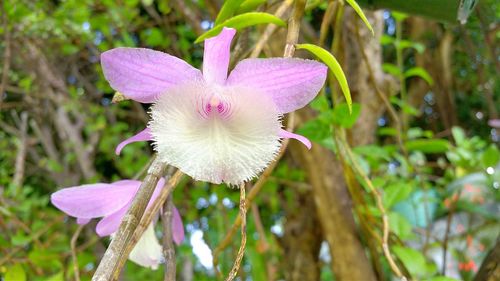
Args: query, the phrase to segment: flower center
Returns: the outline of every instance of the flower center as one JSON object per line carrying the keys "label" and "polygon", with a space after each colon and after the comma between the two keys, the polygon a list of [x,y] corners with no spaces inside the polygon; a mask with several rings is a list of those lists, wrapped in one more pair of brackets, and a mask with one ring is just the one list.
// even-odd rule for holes
{"label": "flower center", "polygon": [[205,119],[212,117],[219,117],[225,119],[229,118],[231,114],[231,103],[229,99],[224,97],[219,94],[214,94],[209,98],[201,98],[201,109],[202,110],[198,109],[198,114]]}

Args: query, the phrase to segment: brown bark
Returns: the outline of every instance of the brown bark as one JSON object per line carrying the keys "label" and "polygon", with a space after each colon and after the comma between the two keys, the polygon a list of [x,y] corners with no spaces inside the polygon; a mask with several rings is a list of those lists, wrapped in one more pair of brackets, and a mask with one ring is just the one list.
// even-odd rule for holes
{"label": "brown bark", "polygon": [[293,206],[285,204],[286,219],[283,238],[279,240],[281,248],[283,249],[283,258],[282,265],[286,281],[319,280],[320,274],[319,255],[322,239],[322,230],[317,216],[313,198],[308,194],[300,193],[296,188],[294,194],[295,198]]}
{"label": "brown bark", "polygon": [[[363,145],[375,142],[377,126],[377,119],[386,111],[386,107],[381,99],[377,94],[377,87],[387,98],[397,89],[397,82],[393,77],[384,73],[382,69],[382,48],[379,42],[383,32],[384,23],[383,18],[382,11],[373,12],[365,11],[366,15],[374,30],[374,36],[359,18],[359,16],[351,9],[346,9],[344,18],[343,45],[345,63],[343,67],[347,77],[351,92],[354,101],[361,104],[361,113],[359,118],[352,131],[352,139],[353,145]],[[369,63],[368,66],[363,57],[362,52],[364,52]],[[373,75],[375,86],[371,80],[370,75]],[[361,42],[359,42],[356,37],[357,31]]]}
{"label": "brown bark", "polygon": [[[293,142],[289,145],[293,156],[299,160],[301,166],[305,172],[308,180],[312,187],[312,197],[315,203],[318,218],[326,240],[329,244],[329,248],[332,259],[331,267],[337,280],[376,280],[375,274],[368,259],[365,254],[365,251],[358,237],[352,212],[352,202],[347,190],[344,180],[341,165],[332,152],[317,144],[313,145],[311,151],[299,144]],[[302,120],[310,119],[312,114],[311,110],[306,109],[299,112],[299,115]]]}
{"label": "brown bark", "polygon": [[474,279],[474,281],[489,281],[500,280],[500,237],[496,243],[494,247],[488,254],[484,260],[479,270]]}
{"label": "brown bark", "polygon": [[[446,129],[449,129],[458,123],[456,113],[456,109],[453,97],[452,88],[453,81],[451,61],[453,38],[452,34],[448,31],[444,30],[435,22],[430,22],[418,17],[411,17],[409,21],[411,41],[424,43],[427,48],[425,52],[421,54],[415,53],[415,59],[416,65],[425,69],[434,80],[434,85],[428,85],[428,83],[420,78],[415,78],[411,80],[408,88],[408,93],[409,103],[414,106],[419,107],[423,104],[423,98],[430,90],[434,94],[440,119],[441,118]],[[435,36],[429,38],[430,31]],[[432,41],[439,41],[437,44]]]}

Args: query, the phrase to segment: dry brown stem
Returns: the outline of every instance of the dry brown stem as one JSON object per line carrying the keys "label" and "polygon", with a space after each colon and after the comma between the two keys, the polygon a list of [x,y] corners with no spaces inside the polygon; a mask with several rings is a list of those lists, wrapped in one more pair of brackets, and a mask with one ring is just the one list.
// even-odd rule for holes
{"label": "dry brown stem", "polygon": [[125,262],[119,262],[126,260],[128,255],[125,250],[130,243],[133,235],[146,209],[147,205],[160,178],[162,177],[166,167],[166,163],[159,161],[157,157],[151,165],[146,176],[133,200],[130,208],[125,215],[115,236],[108,247],[92,279],[95,281],[105,281],[112,280],[114,276],[117,276]]}

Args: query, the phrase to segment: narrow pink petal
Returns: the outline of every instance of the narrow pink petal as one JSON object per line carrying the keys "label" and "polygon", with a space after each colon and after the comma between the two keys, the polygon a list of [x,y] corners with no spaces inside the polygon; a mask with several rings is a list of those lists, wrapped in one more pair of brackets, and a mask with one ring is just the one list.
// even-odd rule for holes
{"label": "narrow pink petal", "polygon": [[141,131],[135,135],[123,141],[116,147],[115,152],[116,155],[120,155],[122,149],[127,145],[134,142],[147,141],[152,140],[153,138],[151,134],[151,132],[149,128],[145,128],[145,129]]}
{"label": "narrow pink petal", "polygon": [[164,178],[160,178],[155,189],[151,198],[147,206],[147,208],[150,208],[158,196],[160,195],[161,191],[165,184],[165,180]]}
{"label": "narrow pink petal", "polygon": [[164,93],[171,87],[193,79],[201,79],[201,73],[183,60],[159,51],[141,48],[115,48],[101,54],[101,62],[104,75],[113,89],[121,93],[131,99],[144,103],[150,103],[154,102],[157,96]]}
{"label": "narrow pink petal", "polygon": [[308,149],[311,149],[312,145],[310,141],[305,137],[301,135],[295,134],[282,129],[279,133],[279,136],[283,138],[290,138],[295,139],[299,141],[305,145]]}
{"label": "narrow pink petal", "polygon": [[237,30],[230,28],[226,28],[224,27],[220,34],[214,37],[205,40],[203,63],[203,76],[206,82],[211,83],[215,83],[221,85],[225,83],[227,76],[230,57],[230,48],[232,40]]}
{"label": "narrow pink petal", "polygon": [[130,204],[126,204],[123,208],[112,214],[101,219],[96,226],[96,233],[101,237],[107,236],[112,234],[117,231],[124,216],[128,210],[130,206]]}
{"label": "narrow pink petal", "polygon": [[51,202],[59,209],[71,216],[83,219],[88,219],[110,215],[116,212],[125,206],[136,193],[140,185],[140,181],[130,180],[123,180],[111,184],[99,183],[67,188],[57,191],[51,195]]}
{"label": "narrow pink petal", "polygon": [[303,107],[309,103],[317,94],[323,86],[327,73],[327,67],[323,64],[316,61],[293,58],[271,58],[269,59],[247,59],[238,63],[227,79],[226,85],[239,85],[262,91],[271,96],[281,113],[287,113]]}
{"label": "narrow pink petal", "polygon": [[77,218],[77,224],[82,225],[84,225],[88,223],[88,221],[89,223],[91,219],[79,218]]}
{"label": "narrow pink petal", "polygon": [[184,229],[182,220],[180,215],[178,209],[174,207],[173,210],[172,228],[173,230],[173,239],[176,244],[179,245],[181,244],[185,237]]}
{"label": "narrow pink petal", "polygon": [[488,125],[495,128],[500,128],[500,119],[491,119],[488,121]]}

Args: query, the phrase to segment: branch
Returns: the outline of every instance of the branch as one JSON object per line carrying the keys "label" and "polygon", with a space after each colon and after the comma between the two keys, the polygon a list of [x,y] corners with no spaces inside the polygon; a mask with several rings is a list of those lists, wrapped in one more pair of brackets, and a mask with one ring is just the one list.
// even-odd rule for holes
{"label": "branch", "polygon": [[15,173],[12,182],[15,187],[15,192],[16,194],[20,187],[23,183],[25,171],[25,162],[27,150],[28,143],[27,139],[28,121],[28,116],[27,112],[22,112],[21,115],[20,134],[19,145],[15,165]]}
{"label": "branch", "polygon": [[78,237],[85,225],[79,225],[77,229],[73,235],[70,242],[71,250],[71,254],[73,265],[75,280],[76,281],[80,281],[79,270],[77,255],[77,249],[76,245]]}
{"label": "branch", "polygon": [[[8,26],[8,22],[6,10],[1,12],[3,12],[2,20],[3,22],[3,28],[5,33],[4,36],[4,41],[5,47],[3,63],[2,71],[2,75],[0,81],[0,105],[2,104],[3,98],[3,94],[7,85],[8,77],[8,73],[10,68],[11,56],[11,35],[10,30]],[[4,7],[2,4],[2,10],[4,9]]]}
{"label": "branch", "polygon": [[124,260],[128,259],[128,255],[125,251],[126,247],[130,244],[131,239],[144,213],[148,203],[159,180],[162,177],[167,165],[156,158],[154,162],[151,165],[146,176],[133,200],[130,208],[125,215],[115,236],[108,247],[92,279],[94,281],[105,281],[112,280],[113,276],[118,275],[124,264]]}
{"label": "branch", "polygon": [[172,225],[173,215],[173,205],[172,194],[170,194],[165,201],[163,208],[162,218],[163,230],[163,253],[165,260],[165,264],[164,281],[175,281],[176,273],[176,261],[175,250],[173,242],[173,229]]}
{"label": "branch", "polygon": [[[170,175],[166,175],[165,178],[170,178],[160,192],[160,194],[153,203],[143,216],[133,234],[133,236],[129,243],[126,247],[123,253],[124,256],[127,257],[140,238],[143,234],[147,227],[151,222],[153,218],[159,211],[165,201],[170,194],[173,190],[184,173],[178,170],[170,177]],[[127,259],[125,258],[120,260],[119,268],[123,267]],[[115,272],[115,277],[114,275],[112,280],[117,279],[119,272]]]}

